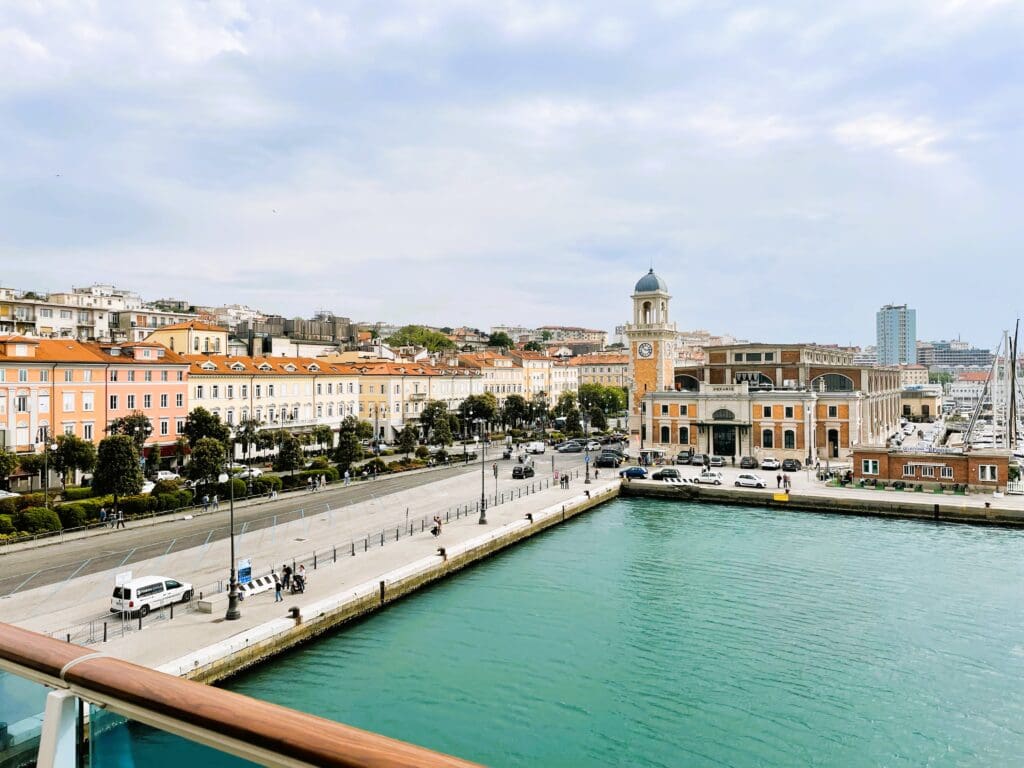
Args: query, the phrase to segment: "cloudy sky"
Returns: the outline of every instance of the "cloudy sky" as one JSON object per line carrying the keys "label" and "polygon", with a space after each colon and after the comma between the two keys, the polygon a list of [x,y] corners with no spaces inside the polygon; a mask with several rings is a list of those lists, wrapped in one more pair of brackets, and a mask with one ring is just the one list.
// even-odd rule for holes
{"label": "cloudy sky", "polygon": [[962,337],[989,347],[1021,311],[1024,84],[1024,4],[1018,0],[800,0],[753,3],[706,0],[631,2],[505,0],[409,2],[5,0],[0,12],[0,285],[41,291],[111,281],[153,298],[176,295],[203,304],[238,302],[291,316],[325,308],[356,318],[437,324],[576,324],[610,328],[628,318],[632,285],[652,264],[668,282],[679,327],[706,328],[759,340],[873,343],[875,309],[888,301],[913,305],[921,338]]}

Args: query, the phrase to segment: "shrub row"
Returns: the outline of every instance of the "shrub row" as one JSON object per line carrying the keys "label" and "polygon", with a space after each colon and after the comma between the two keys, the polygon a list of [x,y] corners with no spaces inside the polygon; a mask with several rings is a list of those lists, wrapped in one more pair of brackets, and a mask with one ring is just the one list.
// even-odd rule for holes
{"label": "shrub row", "polygon": [[340,476],[338,469],[334,467],[328,467],[321,469],[316,469],[304,470],[291,475],[286,475],[280,478],[285,489],[300,488],[306,486],[310,477],[315,481],[321,476],[324,476],[328,482],[337,482]]}

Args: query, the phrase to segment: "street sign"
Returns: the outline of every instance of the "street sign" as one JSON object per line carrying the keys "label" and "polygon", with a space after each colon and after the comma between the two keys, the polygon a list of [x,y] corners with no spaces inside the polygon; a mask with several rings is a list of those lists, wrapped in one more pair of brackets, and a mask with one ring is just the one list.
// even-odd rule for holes
{"label": "street sign", "polygon": [[252,573],[251,563],[251,559],[247,558],[237,560],[237,580],[239,584],[244,584],[248,583],[252,580],[251,571]]}
{"label": "street sign", "polygon": [[123,586],[128,583],[132,580],[132,572],[131,570],[119,573],[115,577],[115,586]]}

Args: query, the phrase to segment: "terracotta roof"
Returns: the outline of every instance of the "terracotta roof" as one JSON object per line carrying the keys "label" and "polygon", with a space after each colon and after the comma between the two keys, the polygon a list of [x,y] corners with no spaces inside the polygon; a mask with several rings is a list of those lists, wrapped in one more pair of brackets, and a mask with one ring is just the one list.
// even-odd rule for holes
{"label": "terracotta roof", "polygon": [[84,343],[68,339],[32,339],[36,346],[33,356],[18,356],[0,353],[0,361],[16,361],[20,363],[45,362],[67,362],[90,363],[100,365],[106,362],[99,354],[91,349]]}
{"label": "terracotta roof", "polygon": [[969,371],[958,373],[957,380],[959,381],[972,382],[985,382],[988,380],[989,376],[988,372],[978,371],[979,372]]}
{"label": "terracotta roof", "polygon": [[197,320],[191,320],[183,322],[166,325],[153,329],[153,333],[166,330],[187,330],[225,332],[229,330],[225,327],[211,324]]}
{"label": "terracotta roof", "polygon": [[627,365],[629,361],[628,355],[622,354],[594,354],[590,355],[582,355],[572,359],[572,364],[577,366],[584,365]]}
{"label": "terracotta roof", "polygon": [[229,355],[181,355],[182,360],[190,365],[190,376],[243,374],[256,375],[306,375],[315,374],[356,375],[352,364],[334,363],[316,358],[296,357],[256,357]]}
{"label": "terracotta roof", "polygon": [[[127,343],[119,343],[87,342],[86,344],[103,362],[115,364],[170,365],[180,365],[187,364],[186,360],[180,355],[159,344],[143,342]],[[143,358],[135,358],[129,351],[137,346],[148,349],[163,349],[163,354],[157,357]],[[113,355],[110,351],[113,348],[124,350],[124,354]]]}

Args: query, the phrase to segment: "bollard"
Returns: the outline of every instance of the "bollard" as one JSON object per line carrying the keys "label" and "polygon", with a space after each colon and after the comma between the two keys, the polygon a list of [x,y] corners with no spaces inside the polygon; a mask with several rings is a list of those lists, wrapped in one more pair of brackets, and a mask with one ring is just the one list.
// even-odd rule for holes
{"label": "bollard", "polygon": [[422,518],[421,520],[421,532],[423,532],[425,528],[425,522]]}
{"label": "bollard", "polygon": [[379,584],[380,603],[383,605],[385,601],[385,581],[381,580]]}
{"label": "bollard", "polygon": [[71,641],[71,634],[69,633],[67,633],[67,643],[70,643]]}
{"label": "bollard", "polygon": [[438,547],[438,553],[445,562],[447,560],[446,549],[445,547]]}
{"label": "bollard", "polygon": [[174,603],[170,603],[170,620],[173,620],[174,616]]}
{"label": "bollard", "polygon": [[368,551],[368,538],[367,536],[364,540],[364,552]]}
{"label": "bollard", "polygon": [[934,519],[938,520],[939,514],[939,505],[934,503],[933,508],[933,513]]}
{"label": "bollard", "polygon": [[382,529],[380,536],[380,545],[383,546],[384,544],[384,533]]}
{"label": "bollard", "polygon": [[354,539],[351,543],[351,556],[355,557],[355,548]]}
{"label": "bollard", "polygon": [[103,642],[105,643],[107,642],[108,632],[107,623],[105,620],[103,623]]}
{"label": "bollard", "polygon": [[531,513],[526,513],[526,518],[530,523],[534,523],[533,514]]}
{"label": "bollard", "polygon": [[317,554],[314,550],[313,570],[317,570]]}
{"label": "bollard", "polygon": [[[333,562],[336,563],[337,561],[337,548],[335,545],[333,548]],[[353,547],[354,549],[354,544]]]}
{"label": "bollard", "polygon": [[294,606],[289,609],[289,616],[294,620],[296,625],[302,623],[302,618],[300,609],[298,606]]}
{"label": "bollard", "polygon": [[138,619],[138,628],[141,632],[142,628],[142,618],[141,611],[140,611]]}
{"label": "bollard", "polygon": [[398,527],[396,527],[396,541],[400,540],[399,539],[400,532],[400,528]]}

